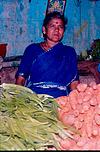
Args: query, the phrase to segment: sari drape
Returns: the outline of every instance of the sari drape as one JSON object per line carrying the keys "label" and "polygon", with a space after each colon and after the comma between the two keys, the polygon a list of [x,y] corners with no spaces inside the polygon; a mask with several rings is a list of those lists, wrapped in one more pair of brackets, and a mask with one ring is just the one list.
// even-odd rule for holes
{"label": "sari drape", "polygon": [[72,47],[64,45],[61,43],[56,44],[56,45],[47,51],[44,51],[39,44],[32,44],[27,48],[26,49],[21,62],[20,66],[16,75],[16,76],[21,75],[25,77],[27,79],[26,84],[25,86],[28,87],[34,91],[34,92],[44,94],[48,94],[52,96],[56,97],[64,95],[68,95],[69,91],[70,93],[69,86],[69,85],[72,81],[77,80],[79,79],[78,75],[77,64],[77,58],[75,50]]}

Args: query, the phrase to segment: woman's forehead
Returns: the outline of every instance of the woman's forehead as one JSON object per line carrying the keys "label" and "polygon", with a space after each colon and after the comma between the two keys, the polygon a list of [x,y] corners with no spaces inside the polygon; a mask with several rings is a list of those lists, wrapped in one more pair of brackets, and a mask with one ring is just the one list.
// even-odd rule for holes
{"label": "woman's forehead", "polygon": [[62,19],[58,18],[54,18],[52,19],[47,23],[49,24],[54,23],[59,24],[63,24],[63,23]]}

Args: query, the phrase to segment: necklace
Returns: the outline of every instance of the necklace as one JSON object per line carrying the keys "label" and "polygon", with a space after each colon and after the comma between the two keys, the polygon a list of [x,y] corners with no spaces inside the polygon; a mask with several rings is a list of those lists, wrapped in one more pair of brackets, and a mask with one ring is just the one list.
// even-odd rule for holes
{"label": "necklace", "polygon": [[45,42],[41,42],[40,44],[43,50],[45,51],[49,51],[51,47]]}

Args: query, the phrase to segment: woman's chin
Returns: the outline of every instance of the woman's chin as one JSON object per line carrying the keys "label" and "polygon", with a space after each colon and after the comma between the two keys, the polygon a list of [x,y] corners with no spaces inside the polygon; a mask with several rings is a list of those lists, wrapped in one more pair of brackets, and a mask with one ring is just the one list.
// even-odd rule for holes
{"label": "woman's chin", "polygon": [[60,40],[60,39],[56,37],[54,38],[53,39],[54,42],[59,42]]}

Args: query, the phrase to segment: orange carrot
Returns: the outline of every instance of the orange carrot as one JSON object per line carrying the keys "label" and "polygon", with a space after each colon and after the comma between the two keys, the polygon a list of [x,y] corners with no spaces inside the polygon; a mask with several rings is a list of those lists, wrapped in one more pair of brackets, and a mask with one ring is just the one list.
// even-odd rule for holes
{"label": "orange carrot", "polygon": [[95,106],[97,105],[97,100],[95,96],[93,96],[90,100],[90,102],[89,100],[90,105]]}
{"label": "orange carrot", "polygon": [[62,117],[62,121],[65,125],[70,124],[68,125],[73,125],[75,120],[75,116],[73,114],[69,114],[69,116],[67,113],[63,113]]}
{"label": "orange carrot", "polygon": [[100,126],[100,115],[96,114],[95,115],[95,120],[96,124]]}
{"label": "orange carrot", "polygon": [[80,83],[79,85],[78,83],[77,90],[80,92],[84,92],[86,90],[87,86],[88,85],[84,83]]}

